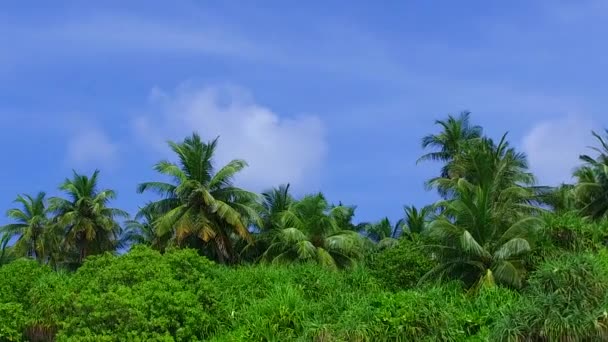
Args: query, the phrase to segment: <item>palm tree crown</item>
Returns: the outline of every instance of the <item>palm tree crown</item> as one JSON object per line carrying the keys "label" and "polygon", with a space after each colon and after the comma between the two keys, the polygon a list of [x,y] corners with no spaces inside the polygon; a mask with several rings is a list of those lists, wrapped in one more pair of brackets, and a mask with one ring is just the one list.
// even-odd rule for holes
{"label": "palm tree crown", "polygon": [[44,239],[49,223],[45,199],[46,193],[40,192],[34,197],[27,195],[19,195],[15,201],[21,205],[21,208],[15,208],[8,210],[7,216],[16,222],[5,226],[1,229],[3,233],[10,237],[19,236],[14,247],[14,251],[21,255],[34,258],[42,262],[46,255]]}
{"label": "palm tree crown", "polygon": [[162,237],[169,236],[170,241],[178,245],[187,245],[200,248],[204,252],[222,262],[234,262],[236,257],[231,239],[232,234],[244,239],[250,240],[249,225],[257,221],[258,213],[255,211],[258,195],[234,186],[233,181],[234,176],[248,165],[242,160],[233,160],[215,172],[213,158],[218,142],[217,138],[207,143],[202,142],[198,134],[194,133],[181,143],[169,142],[169,146],[179,159],[178,164],[167,161],[161,161],[155,165],[155,170],[172,178],[173,183],[155,182],[148,182],[138,185],[138,192],[153,191],[163,196],[160,200],[149,204],[144,209],[159,216],[155,223],[156,234]]}
{"label": "palm tree crown", "polygon": [[65,227],[65,242],[67,246],[77,248],[79,253],[78,262],[81,263],[86,256],[114,250],[119,247],[121,228],[116,219],[121,218],[127,218],[128,214],[124,211],[108,207],[109,202],[116,198],[116,193],[110,189],[98,190],[98,181],[99,171],[95,170],[90,177],[73,172],[73,179],[66,179],[60,188],[66,194],[67,198],[54,197],[49,200],[50,208],[57,216],[57,222],[60,226]]}
{"label": "palm tree crown", "polygon": [[308,262],[315,262],[331,268],[338,268],[352,265],[360,258],[364,247],[361,237],[356,231],[348,229],[342,226],[342,219],[349,216],[352,208],[341,206],[330,206],[323,195],[319,194],[306,196],[300,200],[291,203],[288,208],[279,215],[280,217],[273,230],[268,234],[269,246],[262,256],[264,260],[275,262],[291,262],[295,261]]}
{"label": "palm tree crown", "polygon": [[[434,122],[443,129],[439,134],[432,134],[425,136],[422,140],[422,146],[424,149],[433,148],[437,150],[425,154],[418,159],[418,162],[428,160],[439,161],[443,162],[447,165],[466,148],[466,144],[471,140],[477,139],[482,136],[482,127],[470,124],[470,113],[465,111],[457,117],[449,115],[447,120],[438,120]],[[442,177],[449,177],[450,173],[447,167],[443,167],[441,174]]]}
{"label": "palm tree crown", "polygon": [[598,133],[591,132],[598,142],[600,147],[590,148],[600,154],[595,158],[588,155],[581,155],[580,158],[585,164],[575,171],[574,175],[577,179],[577,183],[574,193],[582,214],[590,217],[594,219],[599,219],[604,217],[608,217],[608,130],[605,130],[606,138],[601,137]]}

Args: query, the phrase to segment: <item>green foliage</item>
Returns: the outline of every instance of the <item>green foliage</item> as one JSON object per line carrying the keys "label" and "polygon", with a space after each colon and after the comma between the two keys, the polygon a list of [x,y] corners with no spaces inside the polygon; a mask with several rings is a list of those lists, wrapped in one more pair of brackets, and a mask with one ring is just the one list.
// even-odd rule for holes
{"label": "green foliage", "polygon": [[213,320],[209,313],[213,311],[213,299],[210,281],[206,278],[206,274],[213,266],[203,258],[199,257],[191,250],[174,251],[162,256],[157,252],[141,247],[119,258],[108,254],[90,259],[76,273],[71,280],[71,287],[75,293],[75,297],[69,308],[71,314],[65,321],[59,334],[59,338],[70,337],[66,340],[82,340],[99,338],[111,332],[115,336],[124,336],[128,339],[151,340],[165,339],[170,336],[178,341],[201,340],[208,336],[213,329]]}
{"label": "green foliage", "polygon": [[422,244],[417,238],[413,241],[401,238],[396,246],[373,253],[368,256],[367,265],[372,275],[376,277],[385,289],[394,290],[406,289],[414,287],[424,275],[430,271],[436,264],[425,252],[422,248]]}
{"label": "green foliage", "polygon": [[608,317],[605,310],[608,305],[608,254],[605,250],[598,255],[588,254],[565,254],[553,260],[549,260],[540,266],[538,270],[531,275],[529,288],[525,290],[525,295],[501,321],[497,323],[492,333],[492,340],[501,341],[522,341],[546,339],[550,341],[585,341],[606,340],[608,336]]}
{"label": "green foliage", "polygon": [[0,336],[6,340],[71,341],[253,341],[317,340],[330,341],[357,340],[363,341],[416,340],[426,341],[480,338],[487,335],[488,328],[511,302],[514,295],[503,288],[500,295],[483,293],[470,299],[457,284],[390,292],[364,267],[356,267],[347,271],[337,272],[311,264],[241,266],[232,268],[214,264],[193,250],[169,250],[163,255],[145,246],[139,246],[121,256],[107,254],[89,257],[76,273],[56,272],[31,260],[18,260],[0,269],[0,290],[5,294],[0,302]]}
{"label": "green foliage", "polygon": [[575,213],[571,212],[563,214],[548,214],[543,217],[545,222],[542,232],[545,239],[545,250],[549,250],[553,246],[559,249],[570,251],[596,251],[608,245],[608,220],[595,221],[580,216]]}
{"label": "green foliage", "polygon": [[32,260],[24,259],[19,259],[0,268],[0,298],[0,302],[5,303],[19,303],[25,305],[30,303],[28,293],[43,275],[51,272],[50,268],[43,266]]}
{"label": "green foliage", "polygon": [[23,341],[23,333],[27,318],[22,305],[17,303],[0,303],[0,340],[5,341]]}

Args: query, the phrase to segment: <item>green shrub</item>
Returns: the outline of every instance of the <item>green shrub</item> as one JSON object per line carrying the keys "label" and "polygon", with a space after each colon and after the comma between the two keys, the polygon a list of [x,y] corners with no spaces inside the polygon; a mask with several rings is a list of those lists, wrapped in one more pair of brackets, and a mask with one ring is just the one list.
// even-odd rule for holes
{"label": "green shrub", "polygon": [[15,303],[0,303],[0,341],[23,341],[23,333],[28,319],[21,304]]}
{"label": "green shrub", "polygon": [[70,313],[63,323],[57,339],[67,341],[96,340],[116,340],[119,335],[122,340],[162,340],[191,341],[202,340],[212,334],[215,324],[212,316],[214,299],[211,281],[205,277],[205,271],[213,267],[212,263],[190,250],[175,251],[162,255],[146,247],[141,246],[120,257],[107,254],[90,258],[74,275],[71,282],[71,289],[75,295],[68,309]]}
{"label": "green shrub", "polygon": [[601,248],[607,246],[608,238],[608,220],[598,221],[594,221],[579,216],[575,213],[555,214],[552,213],[545,215],[545,223],[543,231],[544,237],[552,245],[562,250],[575,251],[596,251]]}
{"label": "green shrub", "polygon": [[380,283],[384,288],[395,291],[402,289],[407,289],[416,286],[420,278],[433,268],[435,264],[421,248],[421,243],[412,241],[405,239],[400,239],[398,244],[393,247],[384,249],[369,256],[367,261],[367,265],[372,275],[377,278]]}
{"label": "green shrub", "polygon": [[27,307],[31,302],[28,296],[30,290],[39,280],[41,276],[53,272],[49,267],[38,264],[37,262],[29,259],[19,259],[1,267],[0,270],[0,303],[20,303]]}

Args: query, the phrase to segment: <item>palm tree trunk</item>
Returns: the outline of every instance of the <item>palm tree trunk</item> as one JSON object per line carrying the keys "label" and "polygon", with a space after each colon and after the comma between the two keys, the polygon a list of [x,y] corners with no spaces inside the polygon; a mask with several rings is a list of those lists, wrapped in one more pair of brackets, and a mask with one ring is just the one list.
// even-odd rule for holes
{"label": "palm tree trunk", "polygon": [[84,259],[86,258],[87,254],[86,247],[81,247],[83,248],[80,248],[79,260],[79,264],[82,264]]}
{"label": "palm tree trunk", "polygon": [[219,262],[223,264],[232,263],[234,262],[234,259],[231,246],[229,239],[230,238],[223,234],[218,234],[214,239],[214,244]]}

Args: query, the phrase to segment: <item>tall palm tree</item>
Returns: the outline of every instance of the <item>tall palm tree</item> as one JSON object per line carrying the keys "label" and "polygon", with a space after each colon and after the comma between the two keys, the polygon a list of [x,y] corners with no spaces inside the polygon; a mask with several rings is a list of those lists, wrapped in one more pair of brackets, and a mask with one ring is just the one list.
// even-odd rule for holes
{"label": "tall palm tree", "polygon": [[477,139],[481,137],[483,131],[481,127],[470,123],[470,112],[464,111],[458,117],[448,115],[447,120],[438,120],[434,122],[443,129],[439,134],[432,134],[425,136],[422,140],[422,145],[423,149],[432,148],[436,150],[425,154],[419,158],[417,162],[431,160],[444,162],[445,164],[441,172],[441,177],[451,177],[451,173],[448,167],[451,163],[466,147],[467,143],[471,140]]}
{"label": "tall palm tree", "polygon": [[122,210],[108,207],[109,202],[116,198],[116,193],[110,189],[98,190],[98,181],[99,171],[95,170],[91,177],[79,174],[74,171],[72,179],[66,179],[59,189],[67,195],[67,199],[58,197],[54,197],[49,200],[50,208],[57,216],[57,224],[65,228],[65,244],[67,248],[76,248],[78,252],[78,263],[82,263],[86,256],[114,250],[119,247],[121,229],[119,224],[116,220],[120,218],[127,218],[128,214]]}
{"label": "tall palm tree", "polygon": [[330,206],[323,195],[319,194],[306,196],[300,200],[292,203],[287,210],[282,213],[275,229],[269,233],[271,243],[263,255],[263,260],[275,262],[314,262],[332,268],[340,268],[352,265],[361,258],[364,247],[363,240],[359,234],[353,230],[343,229],[338,219],[348,214],[349,208],[341,206]]}
{"label": "tall palm tree", "polygon": [[234,262],[237,255],[234,250],[231,234],[250,240],[249,226],[258,220],[258,215],[256,210],[258,195],[234,186],[232,178],[248,165],[242,160],[233,160],[215,172],[213,161],[218,142],[217,138],[207,143],[202,142],[198,134],[194,133],[181,143],[169,142],[169,146],[178,157],[179,165],[165,160],[155,164],[155,170],[173,179],[173,183],[155,182],[147,182],[139,185],[137,190],[140,194],[145,191],[153,191],[163,196],[160,200],[147,205],[144,209],[159,216],[155,223],[156,233],[161,237],[168,237],[172,243],[181,246],[185,245],[198,248],[209,256],[216,258],[220,263]]}
{"label": "tall palm tree", "polygon": [[7,217],[15,221],[15,223],[9,224],[1,228],[1,231],[9,237],[19,236],[14,246],[14,251],[23,256],[31,257],[42,263],[46,256],[44,239],[49,223],[44,192],[39,192],[36,196],[24,195],[19,195],[14,202],[20,204],[22,208],[15,208],[8,210]]}
{"label": "tall palm tree", "polygon": [[585,164],[575,171],[574,175],[577,180],[574,192],[576,198],[582,214],[590,217],[596,219],[608,217],[608,130],[606,130],[606,138],[601,137],[598,133],[592,132],[593,135],[599,143],[600,147],[592,147],[590,148],[600,154],[595,158],[588,155],[581,155],[580,158]]}
{"label": "tall palm tree", "polygon": [[525,156],[517,153],[509,147],[504,138],[496,145],[490,139],[484,138],[481,142],[485,145],[478,145],[463,154],[463,158],[458,158],[453,166],[467,171],[461,178],[436,180],[439,184],[450,190],[452,195],[450,199],[440,202],[435,206],[442,210],[441,215],[430,224],[429,231],[436,244],[428,246],[440,262],[426,277],[435,275],[457,277],[469,283],[490,284],[497,282],[517,287],[521,286],[525,272],[523,265],[522,256],[530,251],[532,247],[531,239],[542,221],[533,214],[539,210],[533,204],[536,198],[534,189],[530,186],[534,180],[528,171]]}

